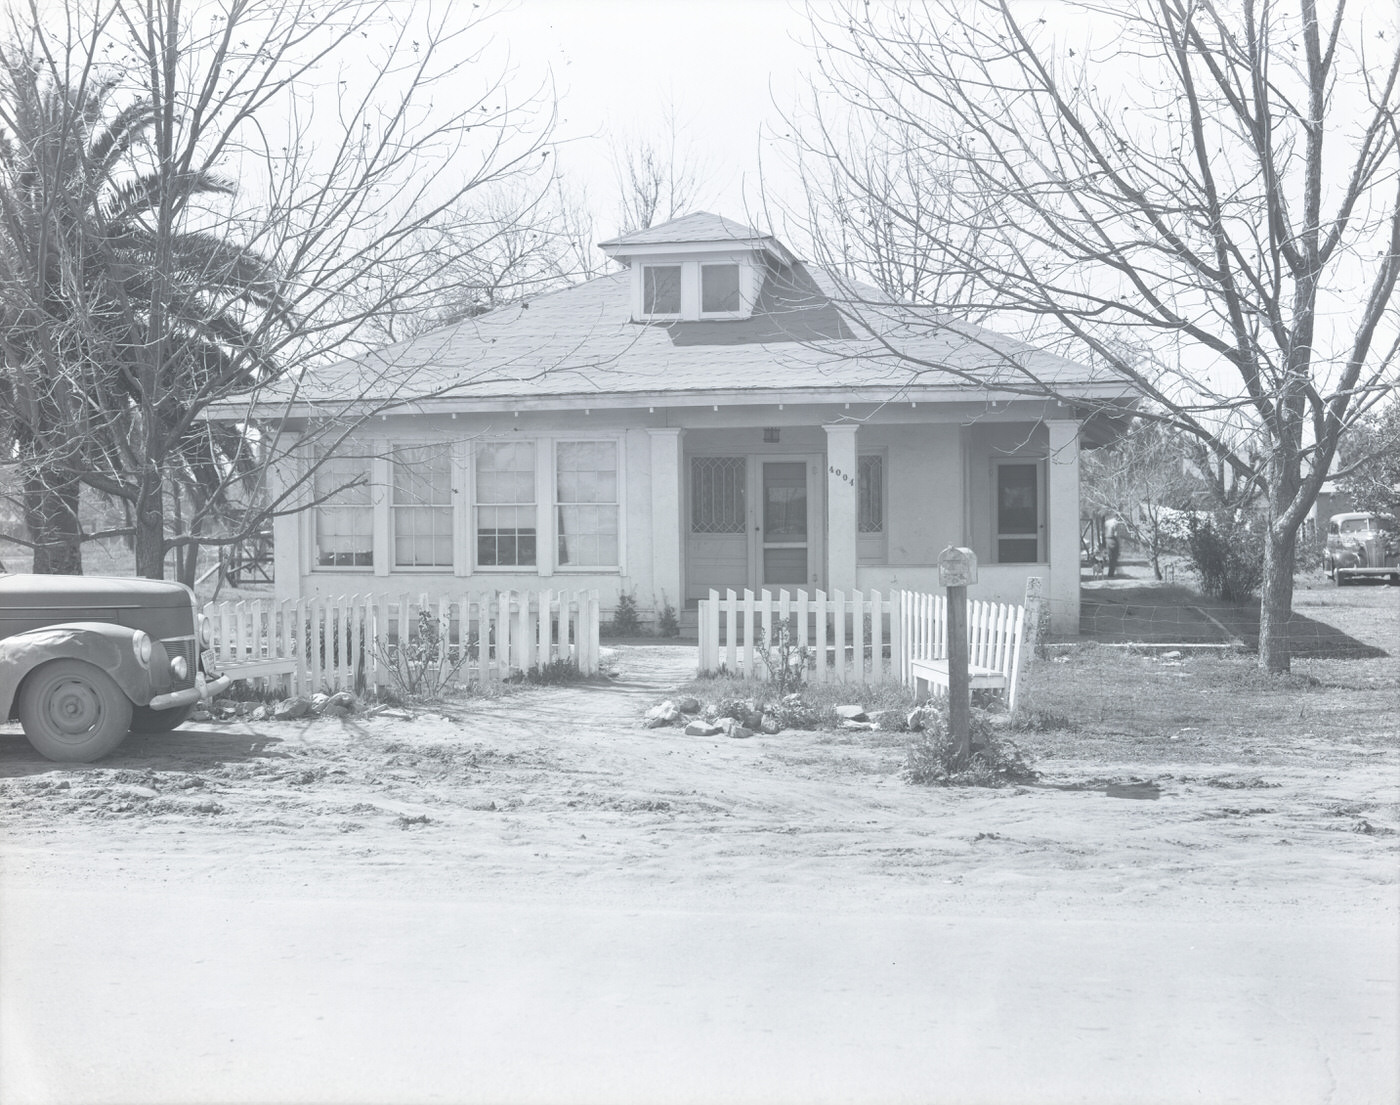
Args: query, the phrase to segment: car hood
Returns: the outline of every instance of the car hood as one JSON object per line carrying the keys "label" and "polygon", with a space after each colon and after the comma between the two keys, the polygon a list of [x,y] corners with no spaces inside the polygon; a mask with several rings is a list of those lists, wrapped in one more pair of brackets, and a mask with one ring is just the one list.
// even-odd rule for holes
{"label": "car hood", "polygon": [[46,575],[0,575],[0,606],[11,610],[40,606],[48,610],[67,609],[76,612],[136,608],[188,608],[191,604],[190,592],[182,585],[174,582],[134,578]]}

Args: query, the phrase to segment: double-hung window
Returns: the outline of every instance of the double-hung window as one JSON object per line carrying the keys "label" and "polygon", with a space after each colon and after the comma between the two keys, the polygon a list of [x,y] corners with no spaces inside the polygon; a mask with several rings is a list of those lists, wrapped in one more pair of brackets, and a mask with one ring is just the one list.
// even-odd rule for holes
{"label": "double-hung window", "polygon": [[394,563],[395,568],[451,568],[453,563],[453,522],[450,448],[443,445],[424,447],[399,447],[393,451],[392,512]]}
{"label": "double-hung window", "polygon": [[316,567],[347,568],[373,567],[374,531],[374,512],[364,458],[328,457],[321,460],[312,477],[313,496],[317,505],[314,512],[315,544]]}
{"label": "double-hung window", "polygon": [[555,447],[556,476],[555,487],[557,565],[562,568],[586,567],[613,568],[619,565],[619,513],[617,443],[612,441],[558,441]]}
{"label": "double-hung window", "polygon": [[477,449],[475,468],[475,517],[477,565],[481,567],[534,567],[537,559],[536,541],[535,442],[511,442],[484,444]]}

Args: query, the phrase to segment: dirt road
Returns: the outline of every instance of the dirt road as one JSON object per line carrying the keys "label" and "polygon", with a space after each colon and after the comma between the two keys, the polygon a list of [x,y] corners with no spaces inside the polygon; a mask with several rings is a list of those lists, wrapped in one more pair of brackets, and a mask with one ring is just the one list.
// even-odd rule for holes
{"label": "dirt road", "polygon": [[1101,782],[1139,766],[1041,756],[1047,785],[990,792],[913,789],[898,778],[905,739],[895,734],[787,734],[733,741],[638,729],[635,717],[694,662],[692,650],[622,650],[617,684],[534,691],[418,719],[222,725],[135,741],[100,766],[75,772],[36,758],[14,729],[0,730],[0,1102],[856,1101],[1389,1102],[1396,1100],[1400,937],[1396,839],[1400,794],[1394,745],[1339,759],[1312,755],[1299,734],[1278,734],[1290,754],[1156,755],[1160,801],[1108,799]]}

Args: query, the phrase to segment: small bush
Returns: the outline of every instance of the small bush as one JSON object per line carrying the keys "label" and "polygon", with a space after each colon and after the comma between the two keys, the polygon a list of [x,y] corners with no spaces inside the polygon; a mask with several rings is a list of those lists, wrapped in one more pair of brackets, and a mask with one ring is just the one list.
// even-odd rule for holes
{"label": "small bush", "polygon": [[1202,518],[1192,517],[1189,522],[1187,548],[1192,570],[1200,582],[1202,592],[1209,597],[1229,602],[1245,602],[1257,593],[1263,578],[1264,539],[1262,534],[1247,523],[1224,512]]}
{"label": "small bush", "polygon": [[680,627],[676,608],[663,596],[663,603],[657,620],[657,633],[664,638],[680,637]]}
{"label": "small bush", "polygon": [[603,635],[611,637],[631,637],[640,636],[642,627],[639,610],[634,594],[630,592],[621,593],[612,617],[602,628]]}
{"label": "small bush", "polygon": [[771,635],[766,631],[762,631],[759,641],[760,654],[769,673],[769,681],[774,685],[778,695],[783,696],[796,690],[804,682],[811,650],[804,644],[799,644],[794,619],[790,618],[773,625]]}
{"label": "small bush", "polygon": [[926,712],[919,738],[910,746],[902,774],[908,782],[919,785],[1000,787],[1009,783],[1033,781],[1037,774],[1014,744],[997,739],[984,713],[974,710],[971,715],[970,734],[971,752],[966,758],[961,757],[955,740],[949,731],[946,712]]}
{"label": "small bush", "polygon": [[418,609],[417,633],[410,633],[408,625],[400,626],[399,637],[391,643],[375,641],[374,650],[379,666],[389,674],[389,687],[396,699],[402,702],[439,700],[456,681],[460,671],[467,661],[473,641],[457,646],[450,645],[448,624],[424,606]]}
{"label": "small bush", "polygon": [[1054,711],[1035,709],[1022,712],[1012,723],[1016,730],[1026,732],[1045,732],[1071,730],[1074,726],[1066,715]]}
{"label": "small bush", "polygon": [[555,685],[579,682],[586,679],[575,661],[561,658],[553,660],[543,665],[537,664],[533,666],[520,677],[524,682],[547,685]]}

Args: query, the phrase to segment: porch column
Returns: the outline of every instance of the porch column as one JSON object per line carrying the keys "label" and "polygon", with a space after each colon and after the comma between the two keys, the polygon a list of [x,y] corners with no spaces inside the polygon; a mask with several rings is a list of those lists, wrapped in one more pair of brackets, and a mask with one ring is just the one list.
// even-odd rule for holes
{"label": "porch column", "polygon": [[825,425],[827,452],[827,531],[826,538],[827,590],[853,590],[857,584],[858,540],[858,486],[857,425],[848,423]]}
{"label": "porch column", "polygon": [[1045,595],[1049,604],[1051,632],[1063,634],[1079,633],[1080,599],[1079,471],[1080,467],[1079,424],[1073,420],[1047,420],[1049,456],[1047,483],[1048,544],[1050,569]]}
{"label": "porch column", "polygon": [[651,538],[651,575],[655,599],[658,604],[668,601],[679,611],[684,609],[685,598],[683,577],[681,504],[683,500],[682,473],[682,430],[678,428],[649,428],[651,459],[651,512],[649,522]]}

